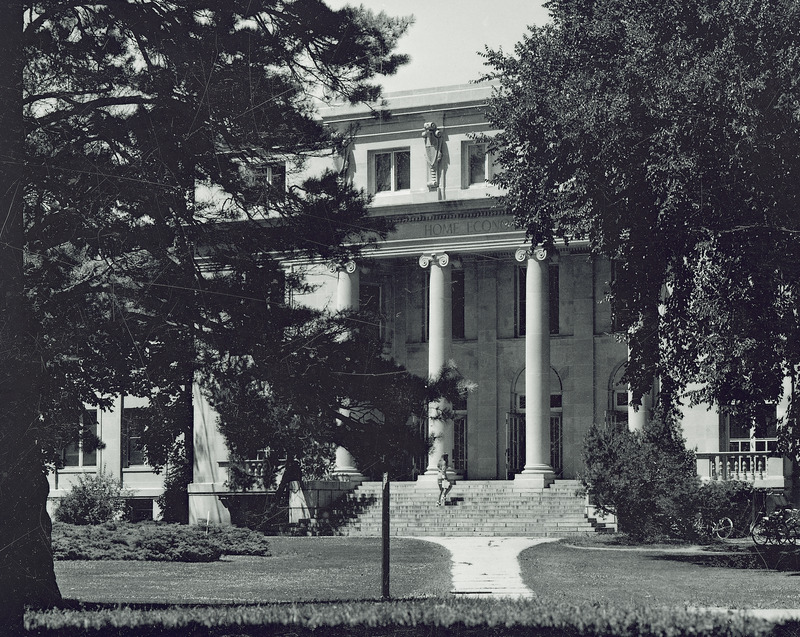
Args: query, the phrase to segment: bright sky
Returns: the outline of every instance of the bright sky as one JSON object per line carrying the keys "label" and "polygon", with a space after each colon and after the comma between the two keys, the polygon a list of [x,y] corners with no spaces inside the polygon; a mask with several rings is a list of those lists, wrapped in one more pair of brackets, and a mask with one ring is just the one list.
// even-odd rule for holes
{"label": "bright sky", "polygon": [[486,69],[478,52],[484,50],[484,45],[509,52],[527,31],[527,25],[543,25],[548,19],[547,11],[541,6],[541,0],[363,0],[328,0],[327,4],[335,9],[348,4],[361,4],[376,12],[383,11],[392,16],[415,16],[415,22],[399,41],[398,52],[411,55],[411,62],[400,69],[396,75],[381,79],[385,92],[391,92],[467,83],[478,78]]}

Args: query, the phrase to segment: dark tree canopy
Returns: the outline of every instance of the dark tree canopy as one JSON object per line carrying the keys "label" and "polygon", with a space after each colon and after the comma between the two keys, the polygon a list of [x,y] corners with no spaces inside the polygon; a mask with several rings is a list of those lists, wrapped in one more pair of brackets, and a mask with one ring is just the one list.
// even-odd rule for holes
{"label": "dark tree canopy", "polygon": [[[531,29],[511,54],[487,50],[485,58],[500,86],[490,101],[490,120],[503,131],[495,138],[496,155],[503,169],[494,181],[508,190],[503,203],[535,243],[587,239],[595,253],[614,260],[615,279],[610,282],[612,311],[632,350],[626,375],[638,400],[658,376],[663,400],[675,406],[677,397],[689,388],[692,400],[746,412],[780,399],[784,376],[796,378],[800,356],[798,312],[800,289],[800,94],[796,79],[800,76],[800,4],[778,0],[755,3],[738,0],[699,0],[655,3],[642,0],[550,0],[551,24]],[[788,439],[798,439],[792,415],[782,430]]]}
{"label": "dark tree canopy", "polygon": [[[111,395],[122,392],[150,398],[154,417],[145,434],[150,463],[161,465],[180,456],[177,434],[191,441],[191,382],[199,377],[210,388],[225,391],[225,364],[250,364],[265,376],[253,378],[267,388],[281,369],[266,363],[312,357],[302,338],[313,340],[328,356],[347,351],[366,362],[380,357],[380,348],[368,351],[337,335],[322,316],[286,305],[285,290],[304,286],[300,277],[286,276],[275,258],[280,253],[307,260],[348,258],[386,231],[366,218],[368,199],[328,172],[284,190],[278,166],[299,171],[306,157],[328,153],[336,141],[314,113],[319,99],[374,100],[380,95],[375,76],[393,73],[406,59],[391,52],[410,21],[349,7],[334,12],[319,0],[240,0],[82,2],[78,0],[5,0],[0,6],[2,68],[0,72],[0,200],[2,216],[0,251],[0,463],[5,469],[0,481],[0,575],[17,623],[22,601],[45,603],[58,598],[49,550],[45,468],[57,460],[59,447],[77,436],[77,415],[86,403],[105,407]],[[348,396],[322,388],[317,402],[330,408]],[[286,407],[299,401],[277,382],[272,395]]]}

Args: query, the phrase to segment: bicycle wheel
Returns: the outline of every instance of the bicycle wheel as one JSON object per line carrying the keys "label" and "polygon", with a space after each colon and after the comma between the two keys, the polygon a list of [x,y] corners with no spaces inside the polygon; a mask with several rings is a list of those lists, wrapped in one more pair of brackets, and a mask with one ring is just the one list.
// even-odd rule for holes
{"label": "bicycle wheel", "polygon": [[727,517],[723,517],[712,525],[712,535],[718,539],[726,539],[731,536],[733,529],[733,523],[731,519]]}
{"label": "bicycle wheel", "polygon": [[788,524],[784,521],[779,521],[773,530],[775,544],[782,545],[787,544],[791,542],[792,534]]}
{"label": "bicycle wheel", "polygon": [[768,543],[769,537],[766,531],[765,525],[763,521],[759,520],[752,525],[750,534],[755,544],[759,546],[763,546]]}

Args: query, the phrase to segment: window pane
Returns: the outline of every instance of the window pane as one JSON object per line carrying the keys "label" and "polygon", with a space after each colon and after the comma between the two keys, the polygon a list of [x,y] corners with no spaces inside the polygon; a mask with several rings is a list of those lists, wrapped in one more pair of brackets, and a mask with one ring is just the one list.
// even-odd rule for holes
{"label": "window pane", "polygon": [[383,192],[391,190],[391,153],[383,153],[375,155],[375,170],[376,192]]}
{"label": "window pane", "polygon": [[773,438],[777,437],[777,410],[776,405],[763,405],[756,415],[756,438]]}
{"label": "window pane", "polygon": [[124,433],[123,450],[125,457],[125,466],[138,465],[146,464],[142,436],[144,430],[147,417],[146,408],[124,408],[123,413],[123,429]]}
{"label": "window pane", "polygon": [[410,189],[410,152],[406,151],[394,153],[395,163],[395,190],[403,190]]}
{"label": "window pane", "polygon": [[485,145],[482,144],[468,145],[469,177],[469,184],[483,184],[486,180],[486,158]]}
{"label": "window pane", "polygon": [[451,293],[452,321],[452,337],[456,339],[461,339],[465,338],[465,289],[464,270],[452,270]]}
{"label": "window pane", "polygon": [[64,466],[79,466],[79,444],[77,441],[69,444],[62,450],[62,459]]}
{"label": "window pane", "polygon": [[733,414],[729,416],[729,438],[733,439],[750,438],[751,422],[746,417]]}
{"label": "window pane", "polygon": [[359,306],[360,310],[369,314],[374,322],[371,326],[365,326],[365,329],[375,330],[373,336],[380,338],[383,332],[383,324],[381,302],[381,289],[379,285],[371,284],[361,284],[359,291]]}
{"label": "window pane", "polygon": [[97,413],[96,410],[85,410],[83,418],[83,431],[87,432],[91,435],[86,436],[83,441],[83,466],[96,466],[97,462],[97,452],[95,446],[95,439],[98,433]]}
{"label": "window pane", "polygon": [[285,165],[281,164],[274,164],[270,166],[270,184],[275,190],[282,193],[286,188],[286,172]]}
{"label": "window pane", "polygon": [[516,289],[517,296],[516,309],[516,335],[519,337],[525,336],[526,330],[526,320],[525,316],[526,310],[526,266],[517,266]]}
{"label": "window pane", "polygon": [[559,295],[560,288],[559,279],[559,270],[558,265],[554,264],[549,266],[549,330],[551,334],[559,334],[560,321],[559,310],[560,306]]}

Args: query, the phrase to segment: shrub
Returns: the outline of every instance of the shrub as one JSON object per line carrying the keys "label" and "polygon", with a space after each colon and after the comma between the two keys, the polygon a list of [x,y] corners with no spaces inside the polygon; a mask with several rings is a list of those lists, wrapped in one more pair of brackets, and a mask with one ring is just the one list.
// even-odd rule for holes
{"label": "shrub", "polygon": [[[233,555],[242,555],[271,556],[268,539],[262,532],[230,526],[213,526],[208,528],[207,539],[219,549],[222,554]],[[206,531],[201,527],[195,527],[199,530]]]}
{"label": "shrub", "polygon": [[206,562],[217,560],[222,554],[270,556],[267,538],[262,534],[232,527],[210,527],[207,531],[204,527],[150,522],[135,524],[123,522],[98,525],[71,525],[57,522],[53,525],[52,542],[53,553],[56,560],[130,560],[153,561]]}
{"label": "shrub", "polygon": [[588,433],[584,443],[585,472],[582,478],[591,495],[593,502],[602,512],[616,514],[620,531],[627,533],[636,542],[651,542],[671,538],[688,538],[694,535],[694,521],[698,510],[699,480],[697,476],[694,453],[687,450],[675,417],[656,411],[643,432],[615,431],[604,426],[594,425]]}
{"label": "shrub", "polygon": [[55,519],[61,522],[78,525],[99,524],[124,518],[127,511],[126,498],[131,496],[114,477],[104,473],[93,475],[80,475],[78,481],[72,488],[61,500],[55,512]]}
{"label": "shrub", "polygon": [[704,483],[699,489],[699,507],[705,519],[709,521],[717,520],[723,517],[729,517],[733,522],[736,535],[742,535],[748,532],[752,516],[752,506],[754,491],[751,483],[731,480],[733,481],[713,481]]}

